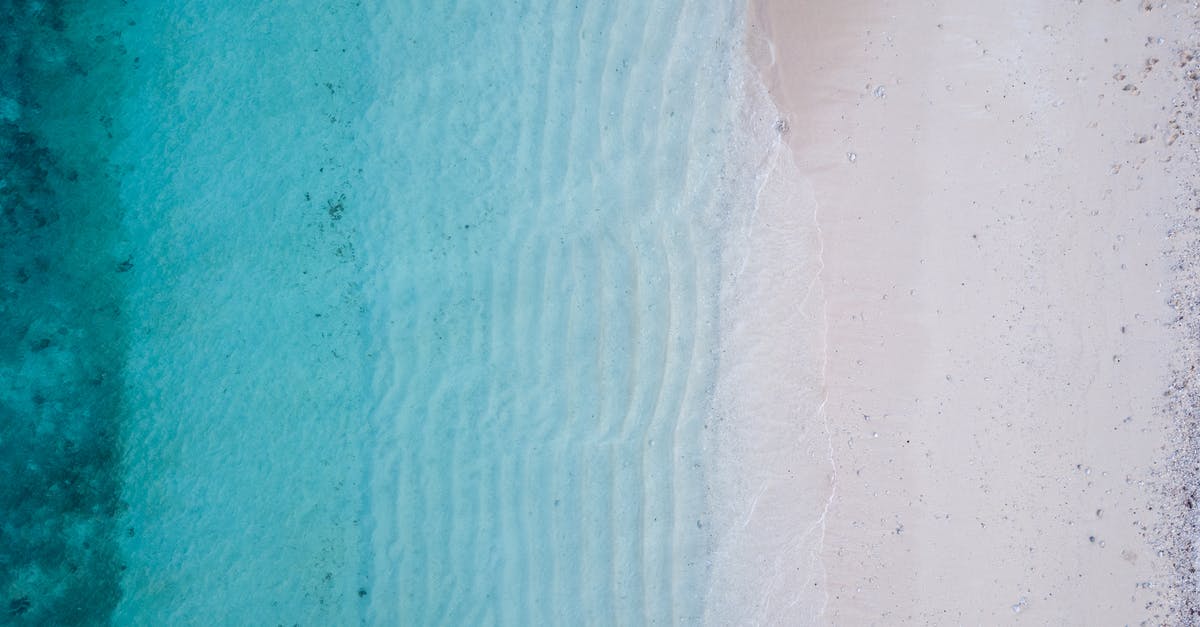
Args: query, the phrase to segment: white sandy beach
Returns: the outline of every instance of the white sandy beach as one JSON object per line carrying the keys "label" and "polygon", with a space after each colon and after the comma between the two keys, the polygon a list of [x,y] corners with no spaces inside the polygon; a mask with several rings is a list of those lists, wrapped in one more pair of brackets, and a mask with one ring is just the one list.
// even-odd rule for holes
{"label": "white sandy beach", "polygon": [[[1164,400],[1180,337],[1172,326],[1169,230],[1193,209],[1181,198],[1191,137],[1178,138],[1173,103],[1186,89],[1180,52],[1193,30],[1194,7],[1184,2],[901,2],[757,0],[750,21],[751,49],[787,128],[785,137],[800,178],[790,181],[792,218],[803,235],[815,203],[820,260],[800,260],[823,267],[816,287],[777,280],[799,304],[798,290],[818,290],[825,310],[797,314],[825,327],[826,364],[786,357],[786,346],[819,347],[822,338],[793,338],[774,359],[802,376],[824,368],[824,396],[788,391],[772,398],[815,415],[823,399],[829,434],[801,433],[785,422],[744,452],[756,464],[779,468],[782,483],[756,497],[745,522],[775,536],[759,544],[794,548],[788,567],[763,571],[742,599],[745,617],[764,624],[1008,624],[1110,625],[1176,623],[1188,590],[1182,588],[1178,514],[1161,494],[1173,490],[1165,460],[1182,445],[1170,437],[1177,425]],[[784,467],[804,458],[817,465],[789,494]],[[815,502],[832,494],[827,515],[812,519]],[[787,376],[757,383],[786,391]]]}

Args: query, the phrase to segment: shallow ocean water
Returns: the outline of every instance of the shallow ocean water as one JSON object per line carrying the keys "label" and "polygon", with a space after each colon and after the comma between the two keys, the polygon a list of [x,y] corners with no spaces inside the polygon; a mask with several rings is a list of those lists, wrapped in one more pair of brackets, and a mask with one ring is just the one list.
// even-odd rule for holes
{"label": "shallow ocean water", "polygon": [[[25,435],[4,435],[4,463],[34,483],[2,495],[38,513],[12,527],[74,540],[11,545],[1,586],[12,618],[32,624],[87,594],[94,602],[84,614],[62,622],[136,624],[454,624],[700,623],[714,538],[706,487],[707,424],[718,365],[723,244],[753,200],[755,153],[743,124],[742,5],[734,2],[408,2],[291,0],[266,4],[131,0],[119,3],[9,3],[5,10],[32,25],[17,44],[59,74],[24,86],[25,70],[10,70],[2,87],[6,160],[23,165],[5,176],[6,217],[16,175],[48,181],[22,194],[62,209],[55,227],[16,226],[5,232],[5,286],[5,308],[21,312],[19,342],[0,356],[12,382],[2,405]],[[30,493],[67,480],[27,468],[53,464],[92,486],[68,506]],[[39,166],[15,138],[25,123],[60,166]],[[50,551],[74,551],[76,575],[50,570]],[[62,452],[67,440],[98,460],[85,463]],[[40,99],[36,116],[20,108]]]}
{"label": "shallow ocean water", "polygon": [[735,127],[741,16],[738,4],[591,2],[572,3],[456,4],[452,9],[392,11],[378,25],[379,58],[413,60],[388,66],[369,118],[378,132],[366,178],[382,183],[378,212],[365,252],[375,268],[369,293],[387,296],[373,305],[372,350],[383,356],[373,384],[372,432],[376,435],[369,479],[373,621],[460,624],[696,623],[701,619],[708,544],[702,435],[715,374],[722,228],[734,195],[726,182]]}

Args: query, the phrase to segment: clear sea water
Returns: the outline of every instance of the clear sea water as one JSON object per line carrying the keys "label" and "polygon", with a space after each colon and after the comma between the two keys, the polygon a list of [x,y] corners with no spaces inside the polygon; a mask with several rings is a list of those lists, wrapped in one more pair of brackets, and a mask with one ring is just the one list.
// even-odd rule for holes
{"label": "clear sea water", "polygon": [[9,479],[0,490],[0,612],[13,624],[382,625],[697,624],[705,618],[719,525],[711,499],[712,407],[721,355],[721,285],[728,280],[728,241],[753,203],[762,150],[747,122],[741,1],[282,0],[275,2],[109,0],[32,2],[0,0],[5,19],[0,93],[3,313],[9,328],[0,344],[0,467]]}

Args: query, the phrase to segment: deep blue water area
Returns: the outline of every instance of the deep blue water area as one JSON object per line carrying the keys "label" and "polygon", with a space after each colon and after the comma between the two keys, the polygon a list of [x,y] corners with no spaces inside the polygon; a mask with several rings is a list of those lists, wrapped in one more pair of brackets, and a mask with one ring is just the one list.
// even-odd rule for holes
{"label": "deep blue water area", "polygon": [[117,552],[117,516],[121,509],[119,420],[122,409],[121,375],[126,339],[123,323],[124,285],[135,262],[117,244],[121,213],[115,177],[106,155],[120,137],[111,112],[127,60],[119,37],[126,20],[117,2],[92,2],[85,13],[75,3],[0,0],[0,326],[0,548],[0,624],[104,624],[119,598],[122,564]]}

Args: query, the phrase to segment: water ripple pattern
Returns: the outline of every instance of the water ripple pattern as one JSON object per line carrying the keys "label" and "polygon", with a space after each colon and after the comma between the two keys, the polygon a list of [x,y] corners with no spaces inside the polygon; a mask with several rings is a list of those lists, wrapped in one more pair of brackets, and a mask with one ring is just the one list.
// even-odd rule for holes
{"label": "water ripple pattern", "polygon": [[738,423],[741,404],[718,405],[727,314],[720,293],[743,262],[729,249],[752,217],[763,156],[773,143],[747,132],[743,3],[732,0],[279,0],[267,3],[220,0],[0,0],[8,28],[0,37],[1,309],[11,328],[0,348],[0,613],[4,624],[237,625],[580,625],[701,624],[727,560],[718,560],[735,510],[713,498],[715,435]]}
{"label": "water ripple pattern", "polygon": [[720,231],[732,203],[726,162],[734,128],[742,18],[740,3],[603,1],[494,3],[459,0],[452,2],[368,2],[378,59],[390,59],[368,117],[376,144],[366,174],[377,210],[365,251],[370,271],[371,350],[381,361],[373,373],[373,457],[366,471],[368,622],[383,624],[691,624],[701,621],[708,545],[702,445],[717,358]]}

